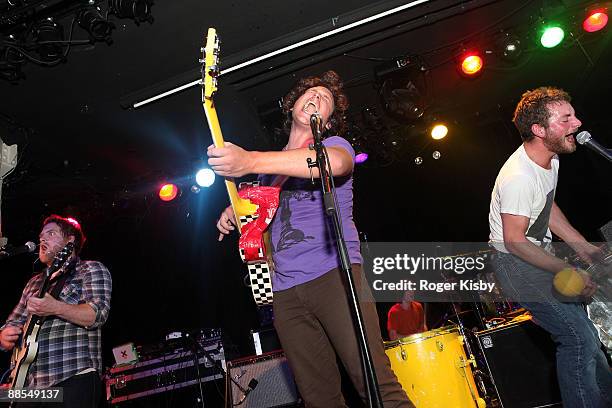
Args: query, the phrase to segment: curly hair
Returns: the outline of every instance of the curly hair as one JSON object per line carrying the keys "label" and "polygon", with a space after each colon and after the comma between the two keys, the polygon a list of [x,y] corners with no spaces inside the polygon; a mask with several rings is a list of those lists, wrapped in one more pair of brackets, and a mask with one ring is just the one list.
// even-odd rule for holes
{"label": "curly hair", "polygon": [[518,130],[523,141],[529,141],[533,139],[534,135],[531,130],[532,124],[538,124],[546,128],[551,114],[549,110],[550,104],[564,102],[571,102],[571,98],[569,94],[560,88],[552,87],[540,87],[533,90],[530,90],[524,93],[516,107],[512,121]]}
{"label": "curly hair", "polygon": [[54,214],[46,218],[43,222],[43,227],[50,223],[54,223],[58,225],[64,237],[75,236],[75,253],[79,254],[86,240],[86,238],[78,221],[73,218],[67,217],[67,218]]}
{"label": "curly hair", "polygon": [[291,110],[298,98],[304,94],[308,89],[319,86],[325,87],[332,93],[334,100],[334,111],[329,121],[330,126],[329,130],[330,134],[339,135],[344,134],[346,130],[345,113],[348,108],[348,99],[343,90],[343,84],[340,77],[335,71],[329,70],[321,75],[320,77],[314,76],[300,79],[296,84],[283,99],[282,110],[286,118],[282,129],[289,135],[292,123]]}

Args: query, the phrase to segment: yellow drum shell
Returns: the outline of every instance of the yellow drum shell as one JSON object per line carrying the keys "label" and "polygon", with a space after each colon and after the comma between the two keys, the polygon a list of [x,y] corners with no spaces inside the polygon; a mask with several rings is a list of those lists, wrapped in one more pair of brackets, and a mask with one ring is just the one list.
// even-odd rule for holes
{"label": "yellow drum shell", "polygon": [[417,408],[435,408],[472,407],[483,406],[484,401],[479,398],[469,363],[464,351],[462,339],[455,327],[449,326],[385,343],[386,353],[390,360],[391,366],[401,385]]}

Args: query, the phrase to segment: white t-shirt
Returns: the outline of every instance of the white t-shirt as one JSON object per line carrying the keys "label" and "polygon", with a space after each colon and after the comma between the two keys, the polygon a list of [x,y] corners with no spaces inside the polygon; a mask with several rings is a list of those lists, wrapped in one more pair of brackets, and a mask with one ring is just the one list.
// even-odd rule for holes
{"label": "white t-shirt", "polygon": [[504,252],[508,252],[503,244],[503,233],[501,213],[524,216],[529,218],[529,224],[526,234],[527,239],[543,247],[553,239],[549,227],[550,215],[555,193],[558,177],[559,160],[556,154],[551,161],[551,169],[543,168],[531,160],[527,154],[522,144],[508,159],[502,167],[497,177],[491,198],[489,215],[490,237],[490,243],[497,249]]}

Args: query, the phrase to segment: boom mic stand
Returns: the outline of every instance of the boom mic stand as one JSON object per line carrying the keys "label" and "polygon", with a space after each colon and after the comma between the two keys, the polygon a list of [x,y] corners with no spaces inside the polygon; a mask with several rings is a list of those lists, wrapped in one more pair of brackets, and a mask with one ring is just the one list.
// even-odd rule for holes
{"label": "boom mic stand", "polygon": [[322,117],[316,112],[310,116],[310,123],[314,139],[314,149],[316,153],[316,161],[307,158],[308,168],[318,167],[321,181],[323,203],[325,208],[325,212],[332,222],[337,244],[337,248],[341,264],[341,268],[345,276],[348,285],[347,296],[358,343],[365,383],[369,407],[382,408],[383,404],[367,341],[363,319],[359,305],[346,243],[343,236],[342,227],[335,201],[335,189],[331,167],[327,167],[329,163],[325,149],[322,143]]}

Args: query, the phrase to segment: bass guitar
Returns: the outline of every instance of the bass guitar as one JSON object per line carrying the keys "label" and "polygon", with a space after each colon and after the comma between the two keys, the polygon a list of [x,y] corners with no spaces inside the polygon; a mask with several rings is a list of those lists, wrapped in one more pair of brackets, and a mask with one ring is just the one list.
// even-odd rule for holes
{"label": "bass guitar", "polygon": [[[235,215],[236,226],[240,234],[239,245],[240,256],[247,265],[252,293],[255,301],[258,306],[271,304],[273,300],[271,275],[272,271],[272,263],[265,245],[267,238],[265,233],[278,207],[280,187],[268,187],[261,186],[257,183],[243,183],[237,188],[235,182],[232,178],[224,178],[231,205]],[[207,34],[206,45],[201,49],[203,53],[202,64],[202,101],[210,130],[215,147],[224,147],[224,142],[213,98],[218,89],[219,65],[219,39],[214,28],[209,28]]]}

